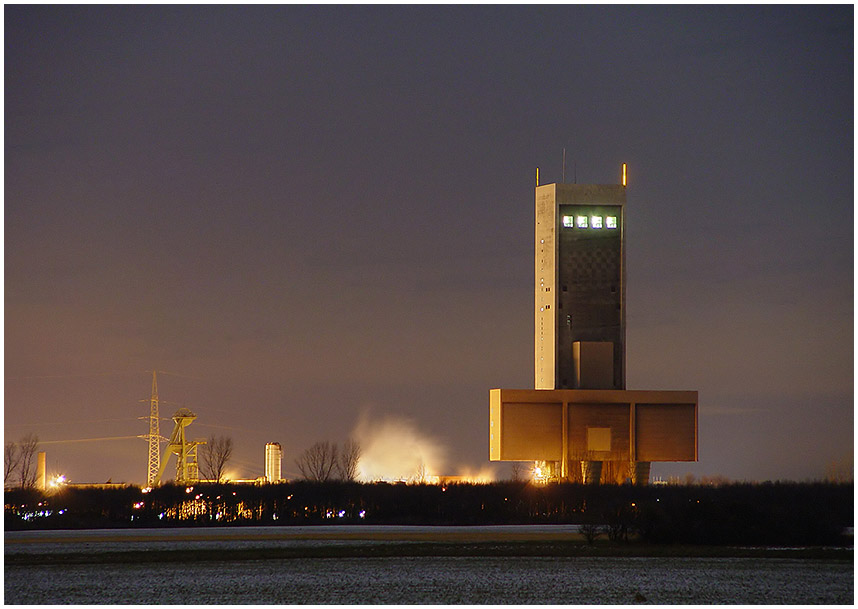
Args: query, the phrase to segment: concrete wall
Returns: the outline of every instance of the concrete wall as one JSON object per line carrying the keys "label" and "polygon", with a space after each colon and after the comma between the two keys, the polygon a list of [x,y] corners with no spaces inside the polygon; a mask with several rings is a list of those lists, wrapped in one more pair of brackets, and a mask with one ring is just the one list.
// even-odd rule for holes
{"label": "concrete wall", "polygon": [[550,184],[536,188],[535,219],[535,371],[534,386],[538,389],[555,389],[555,383],[557,346],[556,342],[557,284],[557,247],[556,238],[559,220],[557,216],[558,208],[555,195],[557,184]]}
{"label": "concrete wall", "polygon": [[697,459],[697,426],[696,405],[668,404],[637,404],[635,420],[636,428],[636,447],[635,461],[693,461]]}
{"label": "concrete wall", "polygon": [[[566,460],[643,461],[697,461],[697,412],[698,396],[696,391],[565,390],[517,390],[491,389],[490,394],[490,461],[559,461]],[[606,451],[603,443],[606,432],[610,439],[610,447]]]}

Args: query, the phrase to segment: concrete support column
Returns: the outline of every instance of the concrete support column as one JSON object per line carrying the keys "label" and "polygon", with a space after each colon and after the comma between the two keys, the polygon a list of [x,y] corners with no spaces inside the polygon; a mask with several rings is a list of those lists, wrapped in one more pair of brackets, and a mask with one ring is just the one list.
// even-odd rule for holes
{"label": "concrete support column", "polygon": [[37,464],[35,485],[38,490],[45,491],[46,489],[46,453],[42,451],[37,453]]}
{"label": "concrete support column", "polygon": [[602,470],[602,461],[581,461],[582,480],[584,484],[599,484]]}
{"label": "concrete support column", "polygon": [[648,484],[651,466],[651,462],[643,462],[638,461],[632,462],[630,467],[631,473],[632,483],[639,486],[644,486]]}
{"label": "concrete support column", "polygon": [[562,454],[560,466],[560,479],[567,482],[570,476],[568,459],[569,455],[568,424],[568,412],[569,408],[568,403],[564,402],[562,404],[561,431],[561,445]]}

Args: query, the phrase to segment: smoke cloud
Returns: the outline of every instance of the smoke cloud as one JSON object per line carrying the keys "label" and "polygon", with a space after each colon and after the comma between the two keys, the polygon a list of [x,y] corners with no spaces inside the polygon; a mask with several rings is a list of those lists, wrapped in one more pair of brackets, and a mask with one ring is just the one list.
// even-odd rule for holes
{"label": "smoke cloud", "polygon": [[424,481],[427,477],[436,476],[443,472],[446,459],[446,448],[441,444],[424,433],[410,420],[398,417],[385,417],[379,420],[370,420],[367,415],[361,415],[352,436],[360,443],[361,455],[358,467],[358,478],[364,481]]}

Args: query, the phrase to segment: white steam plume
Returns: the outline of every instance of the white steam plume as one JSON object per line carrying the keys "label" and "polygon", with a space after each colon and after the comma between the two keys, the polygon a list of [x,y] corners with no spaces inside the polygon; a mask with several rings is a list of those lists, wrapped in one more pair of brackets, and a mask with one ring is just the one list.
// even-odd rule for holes
{"label": "white steam plume", "polygon": [[352,435],[360,444],[361,454],[358,466],[358,478],[364,481],[387,480],[422,481],[424,477],[437,475],[444,470],[446,450],[442,445],[419,430],[413,422],[403,418],[386,417],[372,421],[366,415],[362,415]]}

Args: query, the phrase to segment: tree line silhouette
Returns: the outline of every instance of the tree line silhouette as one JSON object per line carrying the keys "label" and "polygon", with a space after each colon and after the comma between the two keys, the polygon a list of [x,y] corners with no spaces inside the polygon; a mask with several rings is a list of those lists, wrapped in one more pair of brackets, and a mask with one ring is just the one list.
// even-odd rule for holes
{"label": "tree line silhouette", "polygon": [[139,488],[66,488],[49,495],[30,489],[13,489],[5,492],[5,525],[7,530],[26,528],[93,528],[114,527],[364,524],[432,525],[579,524],[584,538],[591,542],[602,536],[613,542],[641,542],[658,544],[733,545],[842,545],[844,528],[853,526],[853,483],[739,483],[716,486],[686,485],[655,486],[558,484],[541,485],[511,481],[482,484],[453,483],[448,485],[363,483],[338,480],[323,482],[301,481],[279,484],[201,484],[189,487],[166,484],[145,493]]}

